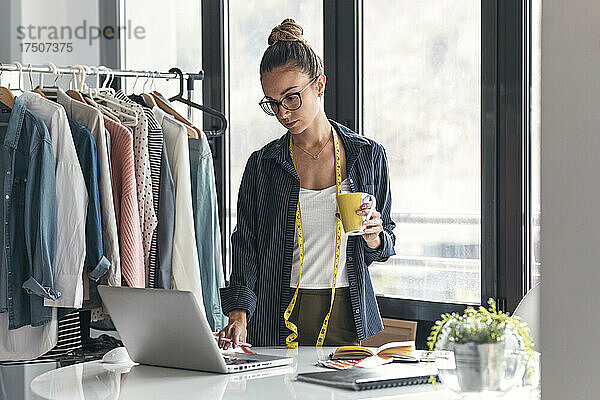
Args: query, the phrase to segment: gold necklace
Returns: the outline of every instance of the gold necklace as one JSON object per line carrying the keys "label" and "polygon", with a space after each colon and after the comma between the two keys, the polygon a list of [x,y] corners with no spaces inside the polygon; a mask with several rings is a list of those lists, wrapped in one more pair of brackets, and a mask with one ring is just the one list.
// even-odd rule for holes
{"label": "gold necklace", "polygon": [[328,140],[318,153],[314,154],[314,155],[296,144],[294,145],[297,147],[301,150],[308,154],[315,160],[317,160],[324,149],[330,141],[333,135],[333,127],[330,132],[331,134]]}

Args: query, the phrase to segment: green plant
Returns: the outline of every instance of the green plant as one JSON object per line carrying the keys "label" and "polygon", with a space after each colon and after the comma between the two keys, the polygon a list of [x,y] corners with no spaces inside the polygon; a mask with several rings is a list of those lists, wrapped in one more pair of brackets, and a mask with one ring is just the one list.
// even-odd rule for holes
{"label": "green plant", "polygon": [[526,323],[522,322],[519,317],[510,315],[497,309],[495,300],[491,298],[488,301],[489,309],[482,306],[478,308],[467,307],[462,315],[455,313],[441,315],[441,320],[436,321],[428,338],[428,348],[432,351],[438,348],[447,349],[450,344],[474,343],[478,344],[502,342],[506,340],[509,335],[516,335],[520,343],[521,349],[527,353],[528,371],[531,375],[533,371],[532,361],[535,353],[532,347],[534,343],[529,334],[529,329]]}

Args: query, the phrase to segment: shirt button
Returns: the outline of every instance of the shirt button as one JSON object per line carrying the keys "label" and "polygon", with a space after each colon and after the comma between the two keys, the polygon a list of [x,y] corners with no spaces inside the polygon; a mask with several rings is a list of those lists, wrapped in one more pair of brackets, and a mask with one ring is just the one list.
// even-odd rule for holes
{"label": "shirt button", "polygon": [[359,314],[360,310],[359,309],[355,309],[355,314]]}
{"label": "shirt button", "polygon": [[355,282],[351,282],[350,285],[351,286],[355,286]]}
{"label": "shirt button", "polygon": [[8,195],[6,195],[5,198],[8,199],[11,197]]}
{"label": "shirt button", "polygon": [[12,297],[8,297],[8,300],[11,301],[12,301]]}
{"label": "shirt button", "polygon": [[5,221],[5,225],[8,225],[8,221]]}
{"label": "shirt button", "polygon": [[61,296],[61,293],[62,292],[58,291],[56,292],[58,296]]}
{"label": "shirt button", "polygon": [[8,275],[12,274],[12,271],[8,271]]}
{"label": "shirt button", "polygon": [[349,256],[348,259],[348,261],[352,261],[353,260],[352,256]]}
{"label": "shirt button", "polygon": [[9,170],[5,173],[8,175],[12,174],[11,173],[11,171]]}

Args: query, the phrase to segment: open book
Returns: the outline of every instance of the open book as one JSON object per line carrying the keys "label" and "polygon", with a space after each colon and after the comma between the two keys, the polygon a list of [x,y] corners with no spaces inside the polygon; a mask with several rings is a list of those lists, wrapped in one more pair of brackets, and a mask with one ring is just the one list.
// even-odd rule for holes
{"label": "open book", "polygon": [[354,346],[343,346],[336,349],[334,353],[329,357],[333,360],[348,360],[363,359],[371,356],[378,355],[382,357],[390,357],[407,361],[419,361],[414,355],[415,345],[415,341],[406,341],[404,342],[391,342],[377,348]]}

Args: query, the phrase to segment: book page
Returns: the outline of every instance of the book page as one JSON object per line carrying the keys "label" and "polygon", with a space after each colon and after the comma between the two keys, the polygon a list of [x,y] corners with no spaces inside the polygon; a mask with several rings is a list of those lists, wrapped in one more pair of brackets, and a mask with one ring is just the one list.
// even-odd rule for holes
{"label": "book page", "polygon": [[378,354],[385,350],[396,347],[405,347],[407,351],[408,350],[414,350],[415,348],[415,342],[413,341],[406,341],[402,342],[391,342],[383,345],[376,349],[375,355],[376,354]]}

